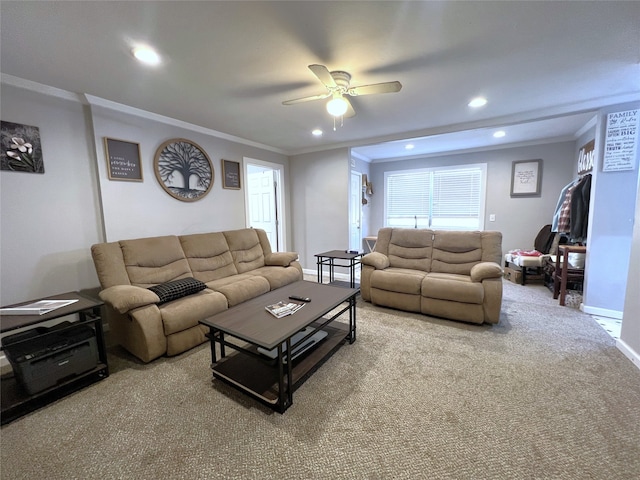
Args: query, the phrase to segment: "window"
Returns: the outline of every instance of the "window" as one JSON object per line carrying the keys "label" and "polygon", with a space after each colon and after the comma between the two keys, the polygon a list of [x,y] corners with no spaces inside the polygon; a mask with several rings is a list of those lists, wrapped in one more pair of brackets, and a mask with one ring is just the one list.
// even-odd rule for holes
{"label": "window", "polygon": [[411,170],[385,173],[385,225],[389,227],[416,228],[430,228],[447,230],[482,230],[484,226],[484,206],[486,179],[486,164],[475,164],[473,165]]}

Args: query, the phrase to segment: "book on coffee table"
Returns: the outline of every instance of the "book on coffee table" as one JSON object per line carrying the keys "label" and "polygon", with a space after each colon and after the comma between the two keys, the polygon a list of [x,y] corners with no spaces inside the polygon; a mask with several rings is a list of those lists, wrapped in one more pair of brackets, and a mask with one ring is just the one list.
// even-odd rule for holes
{"label": "book on coffee table", "polygon": [[293,314],[300,309],[305,305],[304,303],[300,304],[292,302],[288,303],[282,301],[266,306],[265,309],[270,313],[277,318],[281,318],[285,316]]}

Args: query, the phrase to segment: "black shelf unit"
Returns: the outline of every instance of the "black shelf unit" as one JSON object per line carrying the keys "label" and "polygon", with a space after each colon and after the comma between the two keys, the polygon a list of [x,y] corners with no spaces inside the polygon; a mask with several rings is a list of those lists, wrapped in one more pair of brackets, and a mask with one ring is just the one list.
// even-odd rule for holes
{"label": "black shelf unit", "polygon": [[[14,372],[0,376],[1,417],[1,424],[4,425],[28,413],[109,376],[109,372],[102,321],[101,308],[104,304],[99,300],[85,296],[78,292],[69,292],[64,294],[46,297],[45,299],[78,300],[72,304],[42,315],[0,315],[0,333],[5,333],[28,327],[36,328],[46,322],[73,315],[77,315],[77,320],[69,322],[57,331],[61,333],[75,328],[80,325],[87,325],[94,331],[98,354],[98,361],[96,367],[81,374],[71,377],[62,379],[56,385],[30,395],[16,378]],[[31,341],[39,337],[35,336],[26,341]],[[22,304],[31,303],[36,300],[33,300]]]}

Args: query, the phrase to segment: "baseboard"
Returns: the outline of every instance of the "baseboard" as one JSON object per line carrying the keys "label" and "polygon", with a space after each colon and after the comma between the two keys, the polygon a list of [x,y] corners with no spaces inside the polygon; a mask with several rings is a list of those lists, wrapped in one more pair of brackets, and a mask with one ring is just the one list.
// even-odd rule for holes
{"label": "baseboard", "polygon": [[592,307],[581,304],[580,309],[584,312],[592,315],[616,319],[623,319],[623,312],[614,310],[600,308],[598,307]]}
{"label": "baseboard", "polygon": [[[347,273],[342,273],[334,272],[334,279],[337,280],[350,282],[350,275]],[[313,269],[303,269],[303,274],[310,275],[314,277],[314,279],[317,278],[317,270]],[[323,278],[328,281],[329,275],[328,271],[324,271]],[[360,275],[356,274],[356,279],[358,279]]]}
{"label": "baseboard", "polygon": [[617,348],[628,358],[629,358],[634,365],[640,370],[640,353],[636,352],[623,340],[617,338],[616,344]]}

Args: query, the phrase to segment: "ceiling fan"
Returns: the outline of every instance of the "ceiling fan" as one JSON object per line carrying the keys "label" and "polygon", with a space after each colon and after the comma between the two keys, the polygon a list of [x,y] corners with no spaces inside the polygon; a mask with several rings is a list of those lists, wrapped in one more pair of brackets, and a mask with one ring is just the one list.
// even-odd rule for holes
{"label": "ceiling fan", "polygon": [[386,93],[391,93],[400,91],[402,87],[401,83],[397,81],[357,86],[355,87],[350,86],[351,76],[348,72],[342,71],[329,71],[326,66],[317,64],[307,66],[323,84],[327,89],[326,93],[290,100],[282,102],[283,105],[292,105],[305,102],[324,99],[332,97],[326,106],[329,113],[335,117],[353,117],[355,112],[347,96],[357,96]]}

